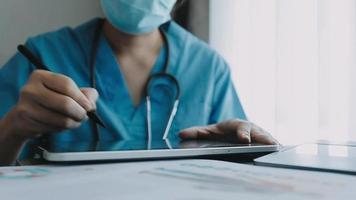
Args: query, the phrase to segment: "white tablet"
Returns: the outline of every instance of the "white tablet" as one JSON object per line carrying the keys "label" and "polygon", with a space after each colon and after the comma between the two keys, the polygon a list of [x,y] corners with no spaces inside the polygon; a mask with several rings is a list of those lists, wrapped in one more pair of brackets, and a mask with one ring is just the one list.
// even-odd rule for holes
{"label": "white tablet", "polygon": [[356,144],[336,144],[314,143],[309,144],[304,144],[282,150],[278,152],[261,157],[254,160],[257,165],[280,167],[289,168],[333,172],[343,173],[356,175]]}
{"label": "white tablet", "polygon": [[180,158],[186,158],[218,155],[237,154],[271,152],[277,151],[280,145],[272,145],[250,144],[245,145],[221,142],[213,141],[201,141],[193,140],[173,143],[168,140],[153,141],[148,144],[144,141],[138,141],[126,140],[124,141],[92,142],[86,142],[82,141],[78,142],[65,142],[49,143],[39,147],[42,151],[42,157],[48,161],[61,162],[84,161],[95,161],[118,160],[134,160],[157,159]]}

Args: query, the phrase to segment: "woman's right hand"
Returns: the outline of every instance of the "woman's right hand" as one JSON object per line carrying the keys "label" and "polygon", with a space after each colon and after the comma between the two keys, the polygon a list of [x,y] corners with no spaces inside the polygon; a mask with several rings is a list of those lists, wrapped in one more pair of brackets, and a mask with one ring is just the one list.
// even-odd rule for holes
{"label": "woman's right hand", "polygon": [[92,88],[80,88],[75,84],[73,80],[66,76],[42,70],[35,70],[30,77],[28,82],[21,91],[18,103],[2,120],[6,124],[8,132],[12,136],[25,139],[36,137],[46,133],[54,133],[63,130],[76,128],[80,126],[82,122],[87,119],[87,111],[92,111],[96,109],[95,103],[98,97],[98,94],[96,90]]}

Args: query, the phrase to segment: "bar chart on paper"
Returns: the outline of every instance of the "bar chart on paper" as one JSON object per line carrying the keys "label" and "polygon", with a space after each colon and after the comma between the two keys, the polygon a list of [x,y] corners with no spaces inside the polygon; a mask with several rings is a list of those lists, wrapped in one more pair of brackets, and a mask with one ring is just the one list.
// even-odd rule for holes
{"label": "bar chart on paper", "polygon": [[212,200],[245,198],[246,199],[314,199],[350,199],[354,197],[354,189],[356,185],[356,177],[345,175],[261,167],[219,161],[205,160],[179,160],[177,161],[133,162],[127,163],[68,166],[18,167],[0,168],[0,193],[2,198],[9,200],[23,198],[24,193],[27,199],[119,199],[177,199],[182,200],[203,199]]}

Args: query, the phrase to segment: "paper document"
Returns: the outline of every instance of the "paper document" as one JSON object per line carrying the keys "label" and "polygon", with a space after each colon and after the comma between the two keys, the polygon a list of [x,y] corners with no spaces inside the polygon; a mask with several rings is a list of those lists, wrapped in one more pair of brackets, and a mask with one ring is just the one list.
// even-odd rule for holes
{"label": "paper document", "polygon": [[291,200],[296,199],[354,199],[356,195],[356,176],[286,169],[253,166],[220,161],[204,160],[179,160],[174,161],[131,162],[127,163],[82,165],[70,166],[46,166],[10,167],[0,168],[0,199],[13,200],[26,199],[43,200],[70,200],[74,199],[95,200],[106,199],[104,200],[130,199],[145,200],[149,199],[190,200],[257,199]]}

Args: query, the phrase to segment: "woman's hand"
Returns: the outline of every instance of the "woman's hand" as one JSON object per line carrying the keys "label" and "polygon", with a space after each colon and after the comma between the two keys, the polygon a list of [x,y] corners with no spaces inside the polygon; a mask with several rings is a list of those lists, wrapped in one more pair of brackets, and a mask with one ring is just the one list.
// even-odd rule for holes
{"label": "woman's hand", "polygon": [[6,126],[12,128],[8,128],[9,132],[8,134],[25,139],[38,136],[44,133],[54,133],[62,130],[75,128],[80,126],[83,121],[87,119],[87,111],[95,110],[95,103],[98,97],[98,94],[96,90],[91,88],[78,88],[74,81],[68,77],[63,75],[41,70],[35,70],[31,75],[30,79],[21,91],[18,103],[5,117],[3,120],[6,121]]}
{"label": "woman's hand", "polygon": [[194,139],[203,139],[224,141],[236,143],[247,144],[251,143],[270,144],[279,144],[277,140],[273,138],[270,134],[261,128],[250,122],[242,120],[234,119],[236,120],[232,120],[224,121],[220,123],[206,126],[198,127],[194,127],[183,130],[180,133],[180,137],[185,140]]}
{"label": "woman's hand", "polygon": [[82,122],[87,119],[87,111],[95,110],[95,103],[98,97],[97,90],[90,88],[78,88],[72,79],[66,76],[42,70],[35,70],[31,75],[29,80],[23,88],[20,93],[19,101],[10,112],[5,115],[0,121],[0,166],[12,164],[17,157],[26,140],[29,138],[37,137],[43,134],[55,133],[62,130],[75,128],[81,125]]}

